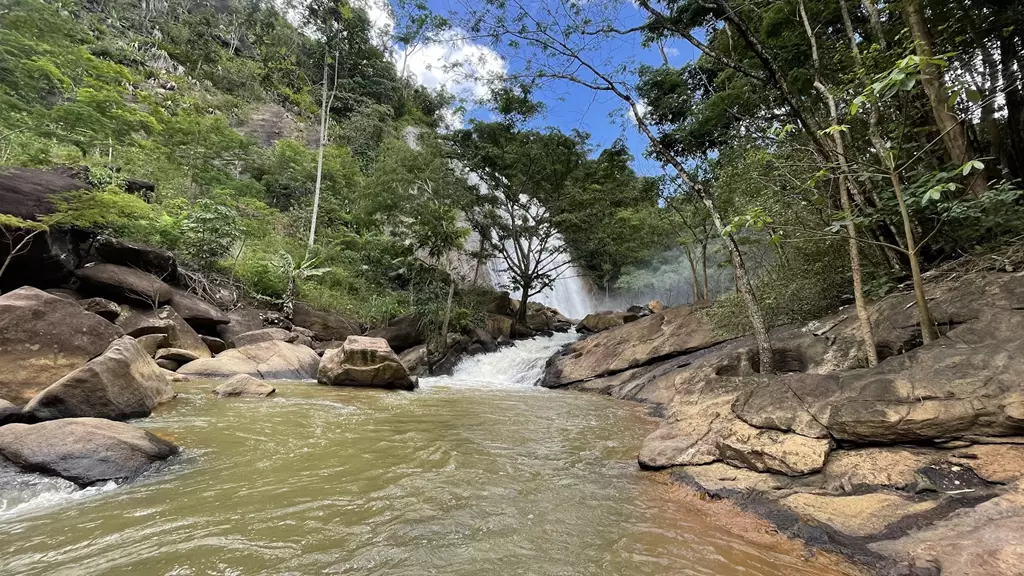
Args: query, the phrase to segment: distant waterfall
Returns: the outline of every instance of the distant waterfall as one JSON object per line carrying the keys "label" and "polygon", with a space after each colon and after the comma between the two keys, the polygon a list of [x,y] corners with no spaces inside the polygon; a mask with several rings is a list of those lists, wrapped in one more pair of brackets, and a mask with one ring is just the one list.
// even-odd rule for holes
{"label": "distant waterfall", "polygon": [[[573,265],[568,263],[568,255],[563,252],[557,261],[557,265],[562,271],[551,287],[530,299],[556,309],[565,316],[578,320],[583,318],[592,311],[594,305],[577,268]],[[509,274],[504,262],[499,257],[488,261],[488,269],[490,273],[492,284],[499,289],[508,289],[509,281]],[[561,238],[556,238],[557,243],[561,246]],[[513,293],[512,298],[518,298],[519,294]]]}

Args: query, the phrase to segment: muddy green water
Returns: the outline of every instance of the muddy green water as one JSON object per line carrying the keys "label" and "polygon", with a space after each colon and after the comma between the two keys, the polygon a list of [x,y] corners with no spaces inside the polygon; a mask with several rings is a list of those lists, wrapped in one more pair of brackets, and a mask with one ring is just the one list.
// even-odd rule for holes
{"label": "muddy green water", "polygon": [[480,388],[436,381],[413,393],[331,388],[309,383],[282,383],[276,396],[266,399],[214,399],[208,383],[178,384],[179,398],[140,424],[179,443],[185,450],[163,468],[130,485],[97,487],[76,493],[54,481],[6,472],[0,475],[0,575],[155,574],[178,575],[321,574],[382,575],[795,575],[824,573],[790,549],[778,550],[750,544],[746,539],[686,513],[660,475],[639,471],[634,460],[640,440],[657,425],[639,406],[590,395],[513,386]]}

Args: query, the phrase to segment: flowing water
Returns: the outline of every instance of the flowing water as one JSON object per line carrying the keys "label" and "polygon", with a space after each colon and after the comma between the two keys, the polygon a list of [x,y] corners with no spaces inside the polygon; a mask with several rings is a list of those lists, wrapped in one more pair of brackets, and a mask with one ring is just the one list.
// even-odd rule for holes
{"label": "flowing water", "polygon": [[657,425],[640,406],[582,393],[549,391],[530,386],[539,377],[544,361],[568,336],[556,336],[464,362],[454,377],[426,379],[417,393],[324,387],[311,383],[281,383],[275,396],[264,399],[214,399],[209,382],[178,384],[179,398],[139,424],[180,443],[184,453],[134,483],[120,487],[108,484],[79,491],[62,481],[0,469],[0,575],[162,574],[171,575],[327,574],[376,575],[770,575],[833,574],[831,567],[802,559],[799,546],[779,545],[777,535],[754,541],[720,527],[721,521],[697,513],[663,475],[638,471],[635,461],[639,441]]}

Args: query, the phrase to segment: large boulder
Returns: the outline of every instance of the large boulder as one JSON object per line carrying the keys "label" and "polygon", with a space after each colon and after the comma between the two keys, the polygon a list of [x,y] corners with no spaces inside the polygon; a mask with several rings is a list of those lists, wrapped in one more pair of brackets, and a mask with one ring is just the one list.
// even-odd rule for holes
{"label": "large boulder", "polygon": [[80,282],[82,291],[88,294],[108,298],[117,302],[138,304],[151,307],[160,305],[170,300],[173,294],[171,287],[151,274],[129,267],[105,263],[95,263],[75,271],[75,276]]}
{"label": "large boulder", "polygon": [[410,375],[417,376],[425,375],[428,368],[427,363],[429,351],[426,344],[422,344],[404,351],[399,355],[399,359],[406,368]]}
{"label": "large boulder", "polygon": [[321,312],[302,302],[296,302],[293,309],[292,324],[310,330],[315,334],[316,339],[321,341],[344,340],[349,336],[362,334],[362,330],[359,325],[339,315]]}
{"label": "large boulder", "polygon": [[680,306],[597,334],[576,343],[549,361],[543,385],[547,387],[558,387],[600,376],[620,372],[649,363],[654,360],[701,350],[726,339],[714,333],[708,321],[701,315],[693,314],[690,307]]}
{"label": "large boulder", "polygon": [[268,380],[306,380],[316,378],[320,358],[311,348],[277,340],[271,340],[247,346],[227,350],[219,354],[214,358],[195,360],[183,366],[178,370],[178,374],[185,376],[218,379],[227,379],[239,374],[247,374],[253,377]]}
{"label": "large boulder", "polygon": [[420,331],[420,323],[418,318],[412,315],[406,315],[391,320],[386,327],[371,330],[365,335],[368,337],[385,339],[394,352],[399,353],[423,343],[424,339]]}
{"label": "large boulder", "polygon": [[24,287],[0,296],[0,372],[0,397],[21,407],[42,390],[104,352],[111,342],[123,335],[122,330],[99,316],[85,311],[75,302],[54,296],[35,288]]}
{"label": "large boulder", "polygon": [[414,390],[417,386],[416,380],[410,376],[406,368],[384,339],[358,336],[349,336],[341,348],[329,350],[325,353],[320,365],[317,379],[321,384],[372,387],[393,389]]}
{"label": "large boulder", "polygon": [[188,323],[169,306],[153,310],[124,309],[122,315],[117,319],[117,324],[123,328],[126,334],[137,338],[149,334],[167,334],[167,341],[164,347],[175,348],[190,351],[199,358],[209,358],[213,355],[200,337]]}
{"label": "large boulder", "polygon": [[494,339],[503,338],[512,338],[515,321],[510,316],[488,313],[485,318],[485,329]]}
{"label": "large boulder", "polygon": [[175,257],[172,252],[120,239],[104,236],[97,239],[94,246],[95,253],[105,262],[135,269],[150,273],[163,280],[169,282],[175,281],[177,277],[177,265]]}
{"label": "large boulder", "polygon": [[584,334],[593,333],[597,333],[638,320],[640,316],[639,314],[628,312],[605,311],[588,314],[576,327],[577,331]]}
{"label": "large boulder", "polygon": [[41,392],[25,406],[24,412],[37,420],[50,420],[62,418],[93,417],[117,420],[148,416],[154,407],[173,398],[174,393],[165,377],[153,360],[133,338],[125,336],[113,342],[103,354],[65,376]]}
{"label": "large boulder", "polygon": [[197,330],[208,329],[214,329],[220,325],[227,324],[231,321],[228,316],[215,306],[192,294],[180,289],[172,288],[172,295],[169,301],[169,306],[175,310],[187,323]]}
{"label": "large boulder", "polygon": [[[59,286],[66,283],[71,277],[76,263],[77,240],[84,240],[79,233],[52,231],[47,233],[38,233],[22,246],[21,252],[12,259],[0,280],[0,292],[5,292],[26,285],[43,288]],[[8,214],[25,220],[34,221],[40,216],[51,214],[54,208],[52,200],[55,195],[89,188],[88,183],[51,170],[40,170],[28,168],[0,168],[0,214]],[[11,253],[11,246],[4,237],[0,242],[0,262],[4,262]],[[29,232],[14,232],[13,237],[15,247],[21,243]]]}
{"label": "large boulder", "polygon": [[154,463],[168,458],[179,452],[176,445],[149,432],[124,423],[98,418],[70,418],[33,424],[11,424],[0,428],[0,454],[23,469],[55,475],[84,486],[107,480],[121,481],[134,479],[150,468]]}
{"label": "large boulder", "polygon": [[817,437],[831,436],[844,441],[873,444],[880,443],[915,442],[954,438],[969,434],[999,436],[1024,432],[1024,393],[1020,388],[1018,377],[1024,370],[1024,340],[982,343],[970,347],[936,343],[888,359],[875,368],[822,376],[796,375],[776,377],[759,382],[737,400],[736,413],[750,424],[792,431]]}
{"label": "large boulder", "polygon": [[216,387],[212,392],[219,397],[265,397],[270,395],[277,391],[275,387],[247,374],[241,374],[231,378],[226,382]]}
{"label": "large boulder", "polygon": [[223,342],[229,346],[234,346],[234,338],[238,335],[262,329],[264,326],[264,319],[259,310],[244,308],[239,308],[227,314],[229,323],[216,326],[217,333]]}
{"label": "large boulder", "polygon": [[825,466],[826,459],[832,447],[831,440],[810,438],[796,434],[754,428],[742,422],[734,422],[718,441],[719,454],[723,461],[731,465],[750,469],[759,472],[769,472],[793,476],[799,476],[817,472]]}

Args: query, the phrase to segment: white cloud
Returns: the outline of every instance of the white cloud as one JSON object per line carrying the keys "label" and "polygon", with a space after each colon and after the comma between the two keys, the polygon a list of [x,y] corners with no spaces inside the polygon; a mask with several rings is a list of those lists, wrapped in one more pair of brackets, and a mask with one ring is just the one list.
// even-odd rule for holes
{"label": "white cloud", "polygon": [[409,47],[397,51],[395,58],[398,69],[415,78],[418,83],[430,88],[445,88],[459,98],[468,99],[480,99],[488,95],[487,81],[503,76],[507,71],[507,63],[498,53],[486,46],[469,42],[461,38],[463,32],[455,30],[448,33],[438,41],[422,45]]}
{"label": "white cloud", "polygon": [[[639,99],[636,103],[636,109],[638,110],[640,117],[644,117],[648,109],[648,105],[643,101]],[[627,110],[629,119],[631,123],[636,124],[636,117],[631,107]]]}
{"label": "white cloud", "polygon": [[388,49],[392,43],[392,35],[395,25],[395,17],[389,0],[354,0],[353,5],[365,10],[373,28],[373,40],[376,45],[383,49]]}

